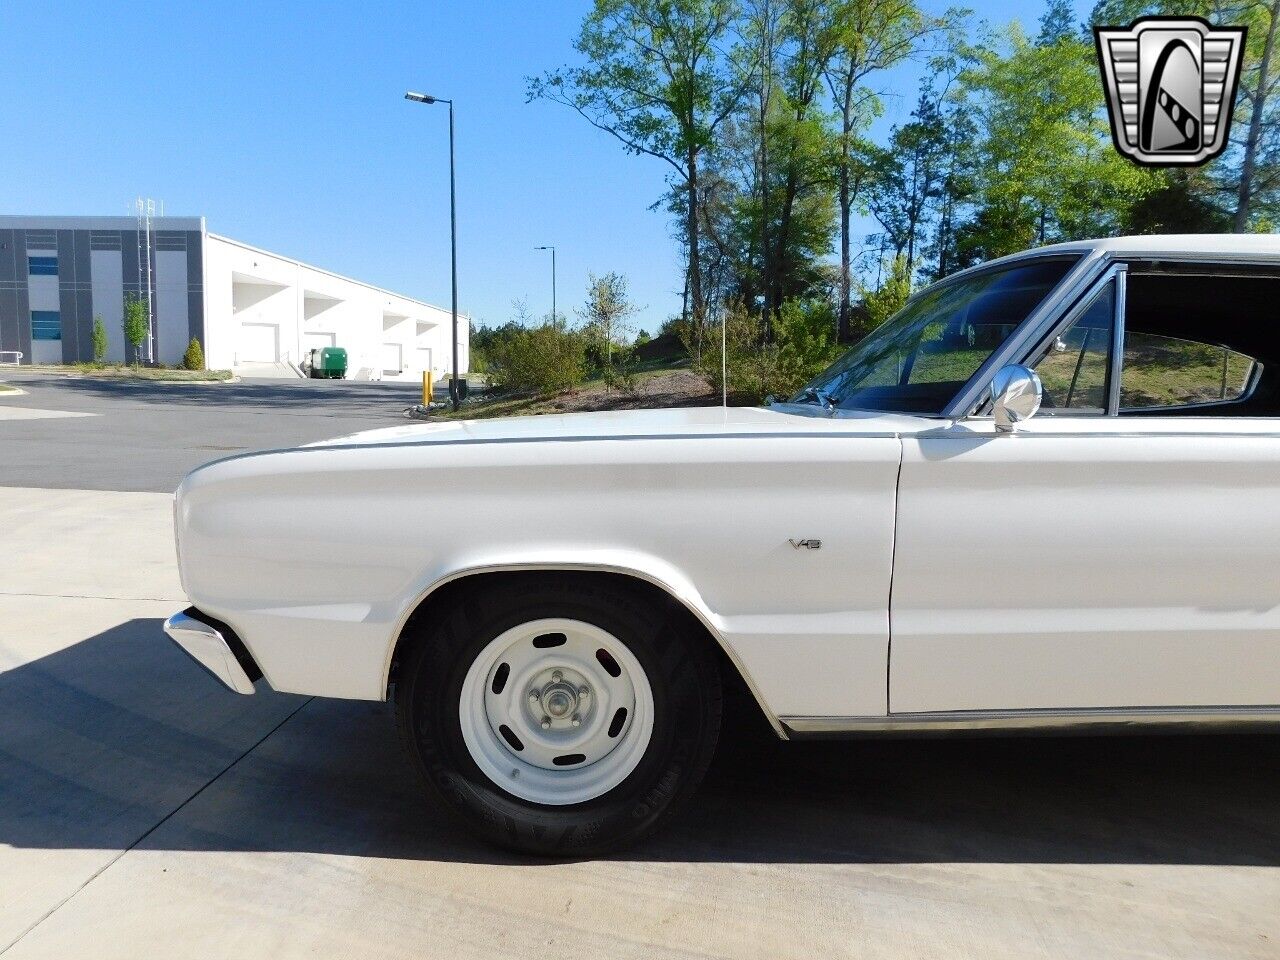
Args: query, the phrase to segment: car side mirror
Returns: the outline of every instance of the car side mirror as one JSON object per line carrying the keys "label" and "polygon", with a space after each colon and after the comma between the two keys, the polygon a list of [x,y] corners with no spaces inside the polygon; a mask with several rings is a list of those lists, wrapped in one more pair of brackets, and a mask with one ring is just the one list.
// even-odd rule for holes
{"label": "car side mirror", "polygon": [[1030,419],[1041,407],[1043,387],[1039,377],[1033,370],[1018,364],[1012,364],[999,369],[990,387],[995,427],[998,432],[1007,433],[1014,430],[1017,423]]}

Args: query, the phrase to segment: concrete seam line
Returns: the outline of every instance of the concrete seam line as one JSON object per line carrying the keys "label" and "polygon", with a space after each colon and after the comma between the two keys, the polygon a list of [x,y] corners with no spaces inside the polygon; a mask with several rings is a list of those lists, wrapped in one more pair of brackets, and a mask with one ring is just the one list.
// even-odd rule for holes
{"label": "concrete seam line", "polygon": [[189,796],[96,871],[73,891],[33,922],[0,950],[0,955],[5,954],[120,860],[124,856],[137,847],[220,778],[261,745],[316,698],[309,697],[276,724],[271,729],[198,788]]}
{"label": "concrete seam line", "polygon": [[0,590],[0,596],[53,598],[64,599],[82,599],[120,601],[159,602],[172,603],[187,603],[186,599],[179,597],[149,597],[105,595],[67,594],[47,593],[24,591],[8,591]]}

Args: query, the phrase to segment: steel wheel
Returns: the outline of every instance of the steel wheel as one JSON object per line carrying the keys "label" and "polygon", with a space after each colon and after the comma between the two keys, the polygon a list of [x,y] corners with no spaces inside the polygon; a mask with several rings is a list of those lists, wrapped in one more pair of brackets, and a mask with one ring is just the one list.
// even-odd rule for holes
{"label": "steel wheel", "polygon": [[521,799],[540,804],[560,806],[592,801],[620,784],[638,766],[650,742],[654,720],[654,700],[648,677],[638,660],[618,638],[598,626],[575,619],[553,618],[528,621],[502,633],[488,644],[473,661],[463,681],[459,706],[461,733],[468,752],[481,771],[501,789]]}

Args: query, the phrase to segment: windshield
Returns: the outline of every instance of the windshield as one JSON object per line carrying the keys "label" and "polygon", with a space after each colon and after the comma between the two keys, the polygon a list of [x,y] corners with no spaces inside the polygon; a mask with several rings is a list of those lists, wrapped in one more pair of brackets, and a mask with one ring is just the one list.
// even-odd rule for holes
{"label": "windshield", "polygon": [[987,271],[956,281],[939,283],[920,292],[898,312],[794,396],[792,403],[811,403],[839,408],[939,415],[985,361],[1052,290],[1076,262],[1076,258],[1053,257]]}

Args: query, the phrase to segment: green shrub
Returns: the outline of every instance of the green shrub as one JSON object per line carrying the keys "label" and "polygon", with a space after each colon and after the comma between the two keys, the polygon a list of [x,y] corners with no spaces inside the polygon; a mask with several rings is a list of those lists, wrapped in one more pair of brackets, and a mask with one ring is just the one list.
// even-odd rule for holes
{"label": "green shrub", "polygon": [[793,394],[825,369],[841,355],[843,349],[836,339],[836,313],[833,305],[825,299],[789,300],[784,302],[774,322],[774,341],[777,351],[774,377],[770,391],[780,396]]}
{"label": "green shrub", "polygon": [[198,339],[192,337],[185,352],[182,365],[186,370],[203,370],[205,367],[205,360],[201,344]]}
{"label": "green shrub", "polygon": [[[831,304],[824,300],[791,300],[785,302],[774,320],[772,342],[766,342],[766,328],[761,319],[740,305],[726,306],[723,319],[728,391],[740,403],[759,403],[768,395],[789,396],[833,362],[842,351],[835,338],[835,315]],[[712,384],[717,392],[721,389],[721,338],[718,324],[710,327],[694,369]]]}
{"label": "green shrub", "polygon": [[123,325],[126,342],[133,347],[134,354],[133,359],[135,366],[140,360],[140,348],[146,342],[149,331],[149,318],[146,304],[137,294],[131,293],[126,296]]}
{"label": "green shrub", "polygon": [[762,385],[767,381],[768,351],[763,347],[764,326],[760,318],[738,303],[725,305],[721,318],[723,332],[718,324],[710,324],[700,352],[696,350],[688,328],[681,330],[682,338],[694,359],[693,369],[711,384],[718,394],[724,388],[722,370],[727,372],[728,392],[741,402],[756,403],[769,391]]}
{"label": "green shrub", "polygon": [[612,363],[604,367],[600,373],[607,389],[615,389],[627,394],[633,394],[637,392],[638,386],[638,378],[635,368],[634,354],[632,350],[618,347],[614,352]]}
{"label": "green shrub", "polygon": [[92,330],[92,339],[93,361],[100,364],[104,361],[108,348],[108,338],[106,329],[101,315],[95,315]]}
{"label": "green shrub", "polygon": [[551,393],[570,389],[581,384],[586,376],[585,339],[580,333],[554,321],[549,321],[535,327],[508,328],[503,336],[488,344],[486,355],[490,380],[506,389],[520,392]]}

